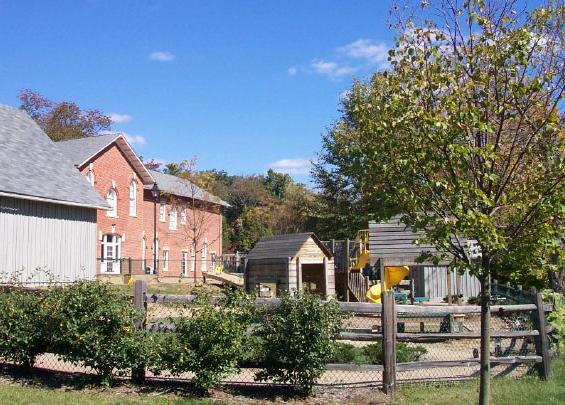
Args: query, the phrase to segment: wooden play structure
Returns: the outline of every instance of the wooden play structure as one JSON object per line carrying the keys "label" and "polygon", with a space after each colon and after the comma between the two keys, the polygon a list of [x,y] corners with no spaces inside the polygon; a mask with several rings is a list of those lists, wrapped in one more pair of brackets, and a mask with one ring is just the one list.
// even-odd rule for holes
{"label": "wooden play structure", "polygon": [[300,233],[266,237],[262,238],[249,253],[246,258],[245,281],[245,287],[248,292],[256,292],[263,297],[277,297],[281,291],[296,290],[307,290],[327,298],[335,296],[334,267],[333,256],[323,243],[312,233]]}
{"label": "wooden play structure", "polygon": [[403,302],[412,301],[441,301],[446,297],[453,297],[453,301],[460,296],[466,298],[478,295],[480,288],[479,280],[467,273],[461,275],[447,271],[448,260],[437,264],[417,262],[417,258],[424,252],[437,253],[433,246],[414,243],[419,239],[419,235],[408,228],[396,218],[380,223],[373,221],[369,222],[369,229],[358,232],[355,240],[325,242],[335,255],[336,271],[336,290],[339,298],[346,301],[371,302],[380,302],[380,276],[384,273],[386,289],[390,289],[396,286],[398,299]]}

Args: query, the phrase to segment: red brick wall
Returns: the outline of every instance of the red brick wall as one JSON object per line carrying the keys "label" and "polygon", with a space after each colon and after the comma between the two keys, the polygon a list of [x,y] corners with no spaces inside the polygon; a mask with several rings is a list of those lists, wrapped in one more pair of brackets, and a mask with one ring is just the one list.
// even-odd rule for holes
{"label": "red brick wall", "polygon": [[[104,199],[112,187],[117,193],[117,217],[109,217],[105,210],[97,210],[97,257],[101,257],[102,234],[116,234],[121,236],[121,258],[133,258],[132,265],[134,273],[143,273],[143,266],[141,261],[143,257],[142,248],[145,237],[145,257],[147,266],[153,267],[152,251],[153,237],[153,203],[150,191],[144,190],[141,180],[117,146],[113,144],[95,157],[81,168],[81,173],[86,176],[90,169],[94,174],[94,187]],[[161,261],[159,275],[163,277],[179,277],[181,270],[181,253],[184,248],[188,252],[187,275],[192,276],[190,260],[191,242],[190,233],[181,222],[181,215],[179,207],[177,218],[177,230],[169,229],[171,201],[166,203],[166,222],[159,222],[159,202],[157,206],[157,221],[158,257]],[[221,214],[218,212],[207,215],[206,228],[200,244],[205,237],[208,242],[208,254],[206,260],[210,261],[213,251],[217,256],[221,255]],[[129,186],[133,178],[137,185],[137,208],[136,216],[129,216]],[[162,271],[163,249],[169,249],[169,262],[168,271]],[[197,252],[196,276],[201,277],[201,253]],[[128,273],[128,267],[125,262],[122,268],[122,272]],[[181,201],[175,198],[175,204]],[[206,268],[210,269],[209,261]],[[100,263],[97,270],[100,271]]]}

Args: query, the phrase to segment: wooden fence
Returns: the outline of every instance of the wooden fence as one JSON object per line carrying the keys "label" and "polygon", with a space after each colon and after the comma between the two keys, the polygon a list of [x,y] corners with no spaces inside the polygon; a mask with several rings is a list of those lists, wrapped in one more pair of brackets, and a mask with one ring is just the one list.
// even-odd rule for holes
{"label": "wooden fence", "polygon": [[[393,292],[384,292],[382,305],[362,302],[339,302],[339,306],[342,311],[352,314],[357,319],[370,319],[369,327],[348,327],[339,334],[338,340],[354,342],[382,342],[382,364],[327,364],[327,370],[360,373],[366,372],[381,373],[383,389],[389,393],[393,391],[398,381],[403,382],[402,376],[398,378],[399,374],[410,372],[428,372],[435,369],[445,372],[451,368],[461,370],[478,366],[480,359],[474,356],[417,361],[397,363],[396,350],[399,342],[411,344],[426,342],[446,342],[452,345],[468,340],[478,341],[481,333],[477,330],[467,331],[456,328],[457,319],[462,317],[479,318],[481,310],[479,306],[413,305],[399,305],[395,303]],[[545,321],[545,313],[553,309],[551,304],[544,304],[540,294],[535,292],[535,303],[516,305],[492,305],[491,310],[493,318],[509,316],[516,314],[527,315],[532,322],[531,326],[517,330],[499,327],[500,323],[494,323],[490,338],[494,340],[500,339],[534,341],[535,353],[526,352],[513,355],[496,353],[490,359],[491,365],[535,365],[540,377],[546,379],[550,377],[550,354],[548,344],[548,336],[552,331]],[[144,281],[136,281],[134,303],[147,312],[147,305],[156,306],[162,304],[191,303],[196,296],[165,295],[159,294],[147,295]],[[441,326],[438,331],[425,331],[425,321],[420,321],[420,330],[409,332],[405,330],[406,319],[439,319]],[[175,328],[172,324],[165,324],[147,319],[138,327],[155,332]],[[256,298],[256,306],[262,308],[275,308],[280,304],[280,299]],[[459,375],[449,379],[458,379],[471,378]],[[472,373],[462,373],[471,377]]]}

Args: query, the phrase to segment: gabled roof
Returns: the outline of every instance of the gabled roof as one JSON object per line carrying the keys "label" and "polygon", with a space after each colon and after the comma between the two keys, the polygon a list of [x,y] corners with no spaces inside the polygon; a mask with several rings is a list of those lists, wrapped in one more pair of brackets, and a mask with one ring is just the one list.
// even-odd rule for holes
{"label": "gabled roof", "polygon": [[115,142],[118,147],[135,170],[142,180],[143,184],[153,184],[154,180],[133,149],[126,139],[122,134],[117,133],[115,134],[109,134],[57,142],[57,144],[62,152],[68,156],[79,169],[93,158]]}
{"label": "gabled roof", "polygon": [[332,254],[314,233],[310,232],[311,233],[301,233],[264,237],[258,241],[254,248],[247,254],[247,259],[285,258],[291,257],[295,257],[308,240],[312,238],[326,257],[331,258]]}
{"label": "gabled roof", "polygon": [[[208,192],[202,189],[193,183],[185,179],[171,175],[152,170],[149,171],[161,191],[170,194],[178,196],[192,198],[217,204],[227,207],[229,207],[228,203]],[[152,185],[146,185],[145,189],[151,189]]]}
{"label": "gabled roof", "polygon": [[63,154],[56,145],[25,112],[8,106],[0,105],[0,195],[18,198],[44,201],[68,205],[107,209],[108,205],[91,186],[88,182],[76,169],[70,159]]}

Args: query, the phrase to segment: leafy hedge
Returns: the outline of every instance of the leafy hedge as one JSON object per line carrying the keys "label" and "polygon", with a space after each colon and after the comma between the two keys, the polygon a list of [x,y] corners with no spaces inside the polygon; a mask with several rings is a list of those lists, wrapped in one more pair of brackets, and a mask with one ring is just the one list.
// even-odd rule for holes
{"label": "leafy hedge", "polygon": [[10,291],[0,293],[0,358],[28,367],[33,365],[37,356],[47,350],[48,344],[47,332],[45,328],[47,318],[43,303],[44,298],[29,291]]}
{"label": "leafy hedge", "polygon": [[[96,282],[77,282],[68,286],[51,288],[39,294],[24,289],[0,293],[0,359],[29,367],[33,365],[36,357],[43,353],[53,353],[62,359],[78,365],[87,366],[96,371],[104,383],[110,383],[113,375],[148,368],[156,373],[167,370],[174,374],[190,372],[195,375],[193,382],[196,388],[206,390],[216,385],[229,374],[237,373],[242,366],[263,369],[255,375],[257,380],[291,383],[309,394],[328,363],[381,364],[382,344],[376,343],[360,348],[336,342],[344,317],[335,301],[322,302],[319,297],[305,293],[283,295],[280,306],[273,310],[257,311],[252,297],[239,292],[229,292],[218,300],[201,294],[193,304],[181,307],[183,315],[167,319],[175,326],[173,333],[149,333],[135,329],[143,315],[118,286]],[[415,361],[427,351],[421,347],[410,347],[402,343],[397,344],[397,362]]]}

